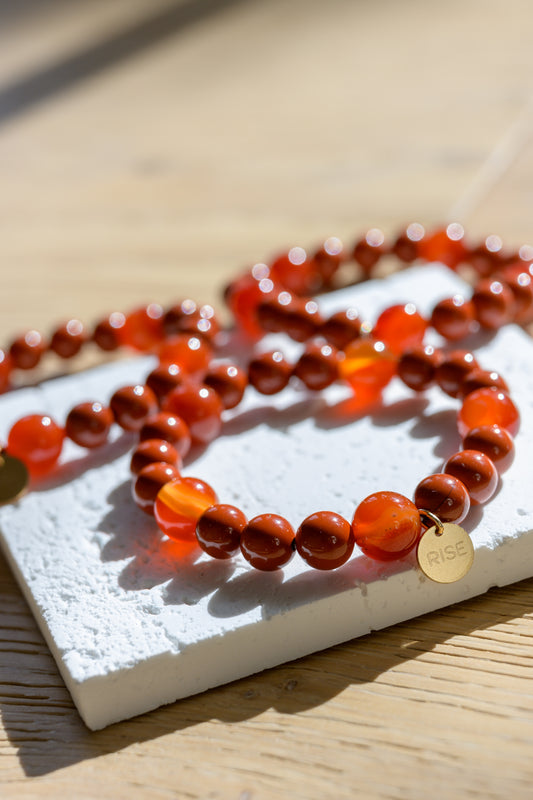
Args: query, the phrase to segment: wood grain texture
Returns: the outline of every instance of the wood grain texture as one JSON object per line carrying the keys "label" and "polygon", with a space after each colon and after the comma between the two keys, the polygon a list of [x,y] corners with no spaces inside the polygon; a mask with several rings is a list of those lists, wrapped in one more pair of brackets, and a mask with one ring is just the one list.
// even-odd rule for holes
{"label": "wood grain texture", "polygon": [[[187,295],[214,301],[221,286],[236,270],[291,244],[310,245],[333,233],[349,240],[371,224],[390,230],[415,218],[430,226],[458,208],[474,233],[497,232],[514,244],[533,239],[530,210],[533,172],[530,48],[533,9],[527,1],[380,2],[254,2],[201,4],[196,13],[105,66],[97,63],[74,81],[58,72],[45,97],[0,110],[0,259],[2,274],[0,333],[2,340],[27,326],[47,328],[68,314],[90,321],[103,312],[152,299],[164,302]],[[82,725],[7,566],[0,559],[0,793],[7,798],[230,798],[246,800],[284,796],[299,798],[530,798],[533,775],[532,615],[533,579],[215,690],[92,735]],[[0,26],[0,93],[54,64],[68,68],[70,58],[126,30],[174,7],[171,2],[100,2],[31,4]]]}

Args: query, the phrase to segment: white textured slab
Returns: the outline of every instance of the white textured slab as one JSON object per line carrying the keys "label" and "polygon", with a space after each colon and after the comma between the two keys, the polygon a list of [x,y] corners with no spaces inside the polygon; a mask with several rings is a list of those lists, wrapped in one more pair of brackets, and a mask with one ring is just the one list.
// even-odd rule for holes
{"label": "white textured slab", "polygon": [[[428,581],[413,567],[413,558],[387,566],[358,555],[334,574],[311,571],[297,557],[279,574],[257,574],[239,558],[227,564],[193,554],[177,562],[175,545],[161,539],[153,523],[131,503],[128,470],[130,437],[119,438],[103,452],[88,456],[72,444],[66,455],[66,463],[52,482],[0,511],[0,523],[4,549],[86,724],[95,729],[183,697],[486,591],[490,586],[502,585],[533,575],[533,499],[530,458],[533,435],[533,343],[521,330],[508,328],[478,350],[482,365],[503,371],[523,415],[515,463],[505,476],[500,491],[486,508],[475,510],[470,527],[476,550],[475,566],[464,581],[444,587]],[[185,471],[211,482],[222,501],[238,504],[248,515],[275,510],[296,525],[310,512],[329,508],[351,518],[355,504],[371,492],[386,489],[410,495],[420,479],[436,470],[460,444],[454,422],[457,403],[436,390],[417,398],[397,381],[386,390],[383,407],[367,418],[343,417],[335,407],[347,393],[337,386],[318,398],[291,388],[271,400],[250,393],[220,438]],[[107,398],[116,387],[142,379],[151,365],[147,358],[118,363],[0,399],[0,437],[22,413],[48,412],[60,420],[75,401]],[[331,295],[322,302],[327,312],[354,302],[371,317],[391,302],[414,300],[425,312],[439,299],[461,289],[460,281],[443,268],[412,269],[390,280]]]}

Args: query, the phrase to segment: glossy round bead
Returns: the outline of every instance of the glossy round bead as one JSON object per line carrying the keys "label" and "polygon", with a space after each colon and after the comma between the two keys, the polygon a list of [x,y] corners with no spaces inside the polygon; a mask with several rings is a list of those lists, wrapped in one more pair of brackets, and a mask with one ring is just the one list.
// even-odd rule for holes
{"label": "glossy round bead", "polygon": [[454,269],[462,262],[466,260],[467,252],[464,242],[464,231],[461,226],[456,223],[453,223],[445,229],[441,229],[433,232],[422,239],[419,244],[419,256],[430,262],[441,262]]}
{"label": "glossy round bead", "polygon": [[209,387],[214,390],[219,397],[225,409],[230,409],[235,407],[242,401],[247,384],[247,377],[245,372],[240,368],[233,364],[219,363],[210,367],[204,379],[204,383]]}
{"label": "glossy round bead", "polygon": [[341,311],[337,312],[330,316],[322,325],[319,332],[328,342],[338,349],[343,349],[352,341],[361,336],[361,320],[356,309],[351,307]]}
{"label": "glossy round bead", "polygon": [[381,342],[377,342],[369,338],[352,341],[345,349],[345,358],[339,362],[339,375],[351,385],[355,393],[367,396],[377,395],[390,381],[396,373],[397,365],[397,360],[393,353]]}
{"label": "glossy round bead", "polygon": [[434,308],[431,315],[430,322],[431,326],[442,336],[449,341],[456,341],[464,338],[471,332],[473,323],[475,318],[474,313],[474,307],[471,301],[465,299],[461,294],[457,294],[450,298],[447,298],[439,302]]}
{"label": "glossy round bead", "polygon": [[138,507],[147,514],[154,516],[154,506],[156,498],[161,488],[170,481],[179,477],[179,472],[177,468],[164,462],[154,462],[144,467],[137,476],[132,486],[132,495],[135,502]]}
{"label": "glossy round bead", "polygon": [[467,258],[468,262],[481,277],[485,277],[493,273],[497,269],[502,266],[502,243],[500,238],[494,235],[489,235],[484,242],[468,251]]}
{"label": "glossy round bead", "polygon": [[464,484],[457,478],[452,475],[442,473],[430,475],[422,480],[415,489],[414,502],[417,508],[432,512],[443,522],[452,522],[458,524],[467,517],[470,507],[470,497]]}
{"label": "glossy round bead", "polygon": [[163,314],[163,310],[161,306],[152,302],[148,306],[139,308],[127,315],[124,324],[120,329],[119,335],[121,343],[136,350],[143,351],[147,351],[153,349],[162,339],[164,334],[162,322]]}
{"label": "glossy round bead", "polygon": [[257,320],[262,330],[268,332],[285,332],[289,323],[290,315],[295,309],[300,307],[299,301],[294,299],[287,291],[283,291],[274,296],[267,298],[260,302],[257,308]]}
{"label": "glossy round bead", "polygon": [[507,393],[499,389],[491,388],[482,388],[474,391],[466,396],[458,413],[458,428],[461,435],[465,435],[472,428],[482,425],[498,425],[504,428],[514,436],[518,430],[520,422],[520,416],[517,408]]}
{"label": "glossy round bead", "polygon": [[316,302],[312,300],[305,301],[300,299],[295,299],[287,308],[287,313],[285,331],[289,337],[298,342],[304,342],[318,334],[323,324],[323,319],[319,312],[318,306]]}
{"label": "glossy round bead", "polygon": [[292,373],[292,366],[286,361],[281,352],[277,351],[271,351],[256,356],[250,363],[248,367],[248,381],[260,394],[271,395],[279,392],[287,386]]}
{"label": "glossy round bead", "polygon": [[400,558],[408,554],[416,545],[420,536],[421,524],[418,508],[407,498],[394,492],[382,491],[370,495],[361,502],[356,509],[352,523],[352,531],[357,544],[366,555],[377,560],[388,561]]}
{"label": "glossy round bead", "polygon": [[508,392],[509,388],[503,377],[496,371],[483,370],[478,368],[473,368],[466,376],[461,386],[459,396],[463,398],[471,392],[481,388],[496,388]]}
{"label": "glossy round bead", "polygon": [[7,443],[7,451],[13,456],[20,459],[27,467],[32,477],[41,477],[50,472],[55,466],[61,453],[64,437],[64,430],[53,421],[49,416],[34,414],[21,418],[14,424],[9,433]]}
{"label": "glossy round bead", "polygon": [[287,564],[294,552],[294,531],[286,519],[275,514],[268,513],[257,516],[250,520],[243,530],[241,536],[240,545],[242,554],[252,567],[262,571],[273,571]]}
{"label": "glossy round bead", "polygon": [[333,278],[343,260],[343,245],[340,239],[336,237],[329,237],[320,248],[315,251],[312,259],[315,265],[321,280],[321,284],[326,287],[330,286]]}
{"label": "glossy round bead", "polygon": [[0,348],[0,393],[4,392],[9,388],[12,369],[12,362],[10,357],[7,352]]}
{"label": "glossy round bead", "polygon": [[[225,299],[236,320],[239,330],[252,339],[258,338],[263,334],[257,319],[257,308],[264,299],[272,295],[275,290],[279,292],[279,286],[275,289],[274,282],[268,277],[257,279],[252,275],[247,274],[232,282],[225,292]],[[268,275],[268,267],[265,271]]]}
{"label": "glossy round bead", "polygon": [[202,383],[191,381],[185,381],[169,394],[163,404],[164,410],[181,417],[187,423],[193,443],[206,445],[215,438],[220,432],[222,425],[221,417],[223,409],[222,403],[215,391]]}
{"label": "glossy round bead", "polygon": [[421,225],[415,223],[408,226],[407,229],[399,234],[392,247],[392,253],[401,261],[405,263],[411,263],[419,257],[419,242],[424,238],[425,232]]}
{"label": "glossy round bead", "polygon": [[156,396],[150,388],[141,384],[131,386],[126,386],[119,389],[114,393],[110,401],[110,407],[115,420],[119,426],[128,431],[136,431],[140,430],[147,418],[155,413],[158,409],[158,405]]}
{"label": "glossy round bead", "polygon": [[10,346],[9,353],[13,366],[18,369],[27,370],[35,368],[40,361],[42,356],[46,350],[46,346],[40,333],[34,330],[32,330],[14,340]]}
{"label": "glossy round bead", "polygon": [[271,265],[269,277],[276,283],[281,285],[285,289],[299,296],[312,294],[320,288],[320,278],[316,263],[308,257],[302,247],[293,247],[288,253],[280,255]]}
{"label": "glossy round bead", "polygon": [[512,319],[514,307],[514,298],[510,289],[500,281],[488,279],[480,282],[476,285],[472,298],[476,318],[482,327],[488,330],[496,330],[507,323]]}
{"label": "glossy round bead", "polygon": [[523,262],[519,265],[513,265],[506,268],[500,273],[501,280],[512,292],[514,300],[513,320],[520,324],[527,324],[533,320],[533,279],[530,273],[525,271]]}
{"label": "glossy round bead", "polygon": [[369,274],[381,258],[386,252],[383,233],[378,229],[370,229],[363,238],[356,242],[353,251],[353,258],[361,267],[366,274]]}
{"label": "glossy round bead", "polygon": [[80,446],[90,449],[102,446],[107,442],[110,430],[114,420],[113,414],[109,408],[96,401],[81,403],[72,408],[67,417],[65,425],[65,432],[66,436]]}
{"label": "glossy round bead", "polygon": [[473,354],[468,351],[462,350],[457,350],[444,355],[442,362],[437,368],[435,375],[437,382],[442,390],[451,397],[459,397],[462,385],[467,375],[473,369],[478,367],[478,363]]}
{"label": "glossy round bead", "polygon": [[191,442],[191,437],[189,429],[184,420],[180,417],[165,411],[162,411],[147,418],[139,432],[139,437],[140,441],[145,441],[151,439],[162,439],[172,444],[181,457],[184,458],[190,450]]}
{"label": "glossy round bead", "polygon": [[232,505],[222,504],[210,506],[200,517],[196,525],[196,537],[201,548],[211,557],[219,559],[228,559],[239,549],[241,534],[247,523],[246,518],[242,511]]}
{"label": "glossy round bead", "polygon": [[218,499],[215,492],[208,484],[201,480],[193,477],[178,477],[163,486],[157,496],[154,507],[154,515],[161,531],[172,539],[181,540],[190,540],[195,538],[196,525],[199,519],[206,509],[218,503]]}
{"label": "glossy round bead", "polygon": [[59,327],[53,332],[50,343],[50,349],[62,358],[68,359],[78,354],[80,350],[87,340],[87,336],[83,325],[79,320],[73,319]]}
{"label": "glossy round bead", "polygon": [[379,316],[372,332],[374,338],[385,343],[393,353],[400,355],[405,349],[421,345],[427,328],[427,322],[417,310],[413,302],[402,305],[395,305],[384,310]]}
{"label": "glossy round bead", "polygon": [[354,539],[351,527],[348,521],[336,513],[323,511],[311,514],[301,524],[296,533],[295,542],[298,553],[311,567],[321,570],[328,570],[335,569],[343,565],[351,556],[354,546]]}
{"label": "glossy round bead", "polygon": [[498,474],[495,466],[491,459],[483,452],[472,450],[463,450],[451,456],[444,465],[443,471],[455,477],[465,485],[473,504],[483,503],[489,500],[495,492],[498,485]]}
{"label": "glossy round bead", "polygon": [[467,432],[463,439],[462,445],[465,450],[475,450],[485,453],[493,462],[500,473],[503,472],[509,468],[514,458],[514,444],[513,439],[507,430],[497,425],[482,425],[474,428]]}
{"label": "glossy round bead", "polygon": [[133,452],[130,464],[130,471],[134,474],[139,474],[143,468],[152,463],[163,462],[175,467],[179,470],[182,465],[182,460],[175,448],[171,444],[164,440],[158,439],[152,439],[140,442]]}
{"label": "glossy round bead", "polygon": [[179,385],[183,382],[183,374],[182,369],[179,365],[172,363],[164,363],[159,365],[150,372],[146,380],[146,385],[153,391],[159,402],[161,404],[168,394]]}
{"label": "glossy round bead", "polygon": [[96,345],[102,350],[108,352],[114,351],[121,346],[121,333],[126,321],[125,315],[121,312],[113,312],[98,322],[94,329],[92,338]]}
{"label": "glossy round bead", "polygon": [[442,360],[442,352],[429,345],[409,349],[403,353],[398,362],[398,376],[407,386],[415,391],[423,391],[433,384],[435,380],[436,370]]}
{"label": "glossy round bead", "polygon": [[179,333],[191,333],[210,341],[216,336],[220,329],[212,307],[207,305],[197,308],[195,303],[191,300],[187,300],[182,303],[171,307],[165,314],[163,320],[163,326],[166,337],[169,337]]}
{"label": "glossy round bead", "polygon": [[294,374],[309,390],[320,391],[331,385],[338,377],[338,363],[339,361],[337,349],[328,344],[311,343],[306,346],[304,353],[300,357],[294,368]]}
{"label": "glossy round bead", "polygon": [[157,347],[157,354],[161,363],[169,363],[176,364],[186,373],[194,377],[201,377],[208,368],[213,355],[212,347],[201,337],[183,333],[171,337]]}

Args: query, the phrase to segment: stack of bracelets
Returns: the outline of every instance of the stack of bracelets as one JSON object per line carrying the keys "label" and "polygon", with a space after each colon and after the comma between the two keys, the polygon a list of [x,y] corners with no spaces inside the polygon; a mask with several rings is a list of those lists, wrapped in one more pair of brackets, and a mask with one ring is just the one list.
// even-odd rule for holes
{"label": "stack of bracelets", "polygon": [[[428,326],[453,344],[479,328],[494,331],[511,322],[524,325],[533,320],[533,248],[527,246],[505,255],[499,237],[491,236],[475,248],[467,245],[461,225],[453,224],[428,236],[420,224],[411,224],[388,245],[379,229],[371,229],[347,254],[338,238],[330,237],[312,256],[297,246],[268,265],[258,264],[229,285],[224,296],[240,333],[255,344],[266,332],[282,332],[305,346],[293,365],[277,350],[253,356],[246,368],[216,358],[221,332],[212,308],[186,300],[165,311],[155,303],[126,315],[116,312],[99,322],[90,334],[77,319],[55,329],[47,346],[39,332],[31,331],[0,352],[0,391],[8,390],[14,370],[34,369],[48,348],[65,360],[77,354],[87,341],[108,352],[122,346],[157,354],[159,363],[142,384],[117,389],[107,405],[93,399],[71,408],[62,427],[48,415],[32,414],[15,422],[0,453],[0,502],[14,502],[26,489],[30,480],[40,480],[56,467],[66,436],[82,448],[105,446],[113,423],[140,436],[131,459],[133,500],[144,513],[153,515],[162,533],[176,540],[195,541],[211,558],[228,559],[239,550],[252,567],[268,572],[284,566],[296,551],[309,566],[323,571],[338,568],[349,559],[356,543],[365,555],[385,562],[401,558],[417,547],[418,565],[428,577],[445,584],[463,576],[472,564],[473,550],[469,535],[459,526],[473,504],[486,503],[496,491],[500,473],[510,465],[514,454],[513,436],[519,427],[519,414],[502,375],[480,366],[472,353],[463,349],[442,350],[423,343]],[[238,406],[248,386],[267,396],[281,391],[294,379],[315,393],[340,380],[350,385],[356,397],[370,406],[395,375],[416,393],[436,383],[446,394],[461,401],[457,421],[463,449],[448,458],[440,473],[424,477],[414,490],[413,501],[392,491],[377,491],[358,504],[351,523],[333,511],[318,511],[305,518],[295,533],[286,518],[266,512],[250,520],[235,506],[219,503],[215,491],[201,479],[181,476],[182,461],[192,445],[207,445],[220,433],[224,410]],[[454,271],[467,267],[475,277],[471,298],[456,295],[438,302],[426,320],[411,302],[384,309],[371,329],[351,307],[323,319],[312,295],[335,286],[340,265],[370,278],[383,255],[392,255],[406,265],[420,260],[444,263]]]}

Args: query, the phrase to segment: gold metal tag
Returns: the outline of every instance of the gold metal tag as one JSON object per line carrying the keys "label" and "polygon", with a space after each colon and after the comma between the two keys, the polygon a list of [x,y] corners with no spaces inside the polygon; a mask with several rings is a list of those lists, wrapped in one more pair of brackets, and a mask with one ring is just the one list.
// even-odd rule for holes
{"label": "gold metal tag", "polygon": [[474,550],[471,539],[466,531],[458,525],[450,523],[440,523],[427,529],[418,543],[417,556],[418,565],[424,574],[433,581],[441,583],[451,583],[459,580],[465,576],[471,568],[474,558]]}
{"label": "gold metal tag", "polygon": [[27,469],[23,462],[3,451],[0,451],[0,505],[16,501],[27,489],[29,482],[29,474]]}

